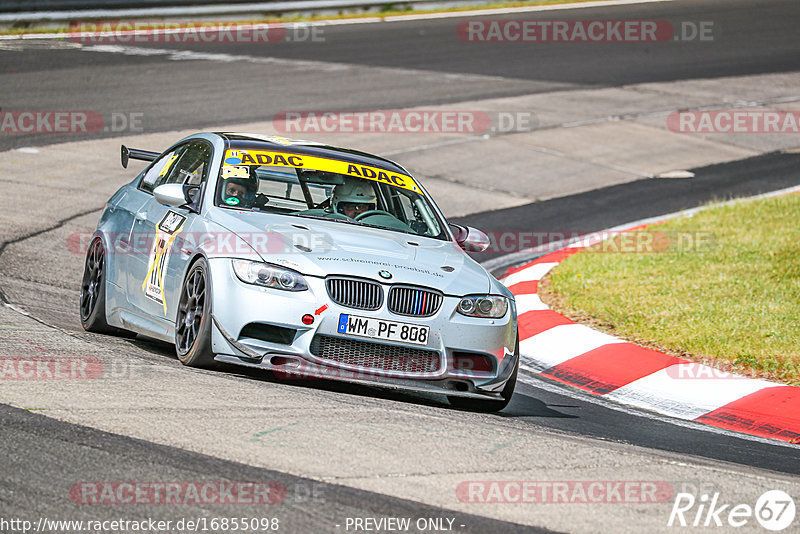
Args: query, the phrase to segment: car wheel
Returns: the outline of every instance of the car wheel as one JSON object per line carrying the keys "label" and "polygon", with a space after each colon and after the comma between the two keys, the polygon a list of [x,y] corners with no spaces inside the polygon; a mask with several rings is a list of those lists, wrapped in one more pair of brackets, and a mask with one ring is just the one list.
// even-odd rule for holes
{"label": "car wheel", "polygon": [[517,360],[513,371],[501,393],[501,399],[496,400],[492,399],[481,399],[452,396],[448,396],[448,400],[453,407],[465,410],[488,413],[500,411],[508,405],[512,397],[516,385],[519,366],[519,339],[517,338],[515,349]]}
{"label": "car wheel", "polygon": [[200,258],[192,265],[183,284],[176,317],[175,334],[175,341],[177,356],[184,365],[192,367],[212,368],[217,366],[211,346],[211,298],[207,260]]}
{"label": "car wheel", "polygon": [[106,283],[105,268],[105,250],[101,239],[97,238],[90,245],[86,255],[84,272],[81,285],[80,300],[80,310],[81,322],[84,329],[88,332],[118,335],[129,337],[135,336],[135,333],[108,325],[105,313]]}

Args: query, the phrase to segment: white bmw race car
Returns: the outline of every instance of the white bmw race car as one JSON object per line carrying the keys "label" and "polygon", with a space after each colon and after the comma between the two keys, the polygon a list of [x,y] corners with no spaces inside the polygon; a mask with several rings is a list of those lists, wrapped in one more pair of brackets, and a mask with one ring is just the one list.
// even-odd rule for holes
{"label": "white bmw race car", "polygon": [[520,359],[515,305],[512,293],[465,253],[488,247],[486,234],[471,228],[449,224],[422,184],[400,165],[377,156],[321,144],[256,135],[204,132],[185,138],[161,153],[123,148],[123,166],[130,158],[150,161],[148,166],[110,198],[88,247],[79,309],[84,329],[94,332],[141,334],[174,343],[182,364],[209,367],[221,362],[269,370],[280,376],[330,379],[443,394],[457,407],[494,412],[506,406],[514,390]]}

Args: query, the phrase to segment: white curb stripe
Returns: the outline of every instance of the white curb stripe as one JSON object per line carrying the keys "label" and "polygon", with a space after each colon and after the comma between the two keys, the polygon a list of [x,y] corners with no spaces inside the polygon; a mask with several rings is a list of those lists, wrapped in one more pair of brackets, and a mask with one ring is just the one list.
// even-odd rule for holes
{"label": "white curb stripe", "polygon": [[[724,372],[705,365],[690,362],[672,365],[631,382],[615,390],[597,397],[615,403],[624,411],[623,405],[645,410],[686,421],[693,421],[724,406],[764,389],[784,385],[760,379],[753,379]],[[520,341],[521,368],[530,372],[539,373],[602,346],[625,341],[578,324],[556,326]],[[507,287],[523,281],[539,280],[560,262],[534,264],[501,280]],[[604,232],[620,232],[682,216],[690,216],[706,208],[700,207],[653,218],[627,223]],[[536,294],[516,295],[519,312],[549,309]],[[800,192],[800,185],[743,199],[734,199],[723,204],[780,196]],[[561,246],[576,246],[562,241]],[[711,429],[719,426],[707,422]],[[745,435],[754,433],[741,429]],[[539,388],[543,385],[534,382]]]}
{"label": "white curb stripe", "polygon": [[[642,417],[643,413],[639,407],[622,404],[618,401],[607,399],[605,395],[590,395],[584,390],[560,383],[541,378],[537,371],[521,364],[520,371],[529,371],[520,373],[518,380],[521,382],[542,390],[589,403],[622,413]],[[689,420],[680,419],[656,413],[651,411],[648,415],[649,419],[666,423],[679,428],[684,428],[702,431],[775,446],[796,449],[796,445],[785,442],[727,429]],[[538,373],[532,375],[528,373]]]}
{"label": "white curb stripe", "polygon": [[558,265],[558,262],[546,262],[544,263],[538,263],[533,265],[518,272],[512,274],[502,279],[501,282],[507,287],[522,282],[540,280],[553,268]]}
{"label": "white curb stripe", "polygon": [[517,312],[518,316],[526,312],[531,311],[548,310],[549,308],[546,304],[542,302],[538,294],[524,294],[520,295],[516,295],[515,297]]}
{"label": "white curb stripe", "polygon": [[[719,371],[704,365],[693,363],[673,365],[630,383],[605,395],[609,399],[655,411],[667,415],[684,419],[694,419],[759,390],[778,385],[764,380],[749,379],[744,377],[725,376]],[[680,377],[708,376],[712,378],[682,378]]]}
{"label": "white curb stripe", "polygon": [[542,371],[604,345],[615,343],[624,343],[624,341],[604,333],[599,332],[580,324],[569,324],[556,326],[532,337],[520,341],[520,354],[526,364]]}

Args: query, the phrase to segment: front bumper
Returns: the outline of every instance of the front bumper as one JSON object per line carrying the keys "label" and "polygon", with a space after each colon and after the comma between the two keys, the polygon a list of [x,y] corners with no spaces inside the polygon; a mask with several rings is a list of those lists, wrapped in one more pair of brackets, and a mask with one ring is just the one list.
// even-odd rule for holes
{"label": "front bumper", "polygon": [[[505,317],[498,319],[471,318],[456,313],[459,297],[445,297],[441,309],[432,317],[409,317],[394,314],[387,310],[385,297],[382,307],[375,311],[364,311],[338,305],[329,298],[323,278],[306,277],[309,287],[308,291],[290,292],[244,284],[234,275],[229,259],[211,259],[213,332],[212,345],[218,361],[273,371],[277,376],[289,379],[328,379],[405,390],[421,391],[475,398],[497,398],[511,375],[518,357],[515,351],[517,327],[513,301]],[[339,317],[341,313],[430,326],[430,333],[426,346],[408,345],[438,355],[438,363],[433,369],[409,371],[353,365],[314,355],[311,350],[312,341],[317,335],[348,339],[391,347],[404,346],[391,342],[338,334]],[[273,342],[241,335],[243,330],[249,323],[257,323],[294,331],[289,342]],[[491,363],[490,368],[473,369],[463,365],[466,352]],[[311,325],[303,324],[301,319],[306,314],[315,318]],[[385,292],[392,284],[381,284]]]}

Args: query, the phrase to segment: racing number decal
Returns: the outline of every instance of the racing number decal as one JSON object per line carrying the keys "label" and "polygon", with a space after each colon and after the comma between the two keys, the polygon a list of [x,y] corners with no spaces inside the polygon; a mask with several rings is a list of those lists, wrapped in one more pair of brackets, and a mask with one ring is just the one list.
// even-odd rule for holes
{"label": "racing number decal", "polygon": [[167,309],[163,294],[163,276],[171,253],[172,245],[176,236],[181,230],[186,217],[180,214],[170,210],[157,226],[155,238],[149,259],[147,274],[142,286],[145,296],[162,305],[166,317]]}
{"label": "racing number decal", "polygon": [[370,166],[350,163],[343,161],[313,156],[267,151],[245,150],[230,151],[229,149],[223,163],[228,166],[247,165],[268,165],[297,168],[302,168],[337,173],[385,183],[422,194],[421,190],[410,176]]}

